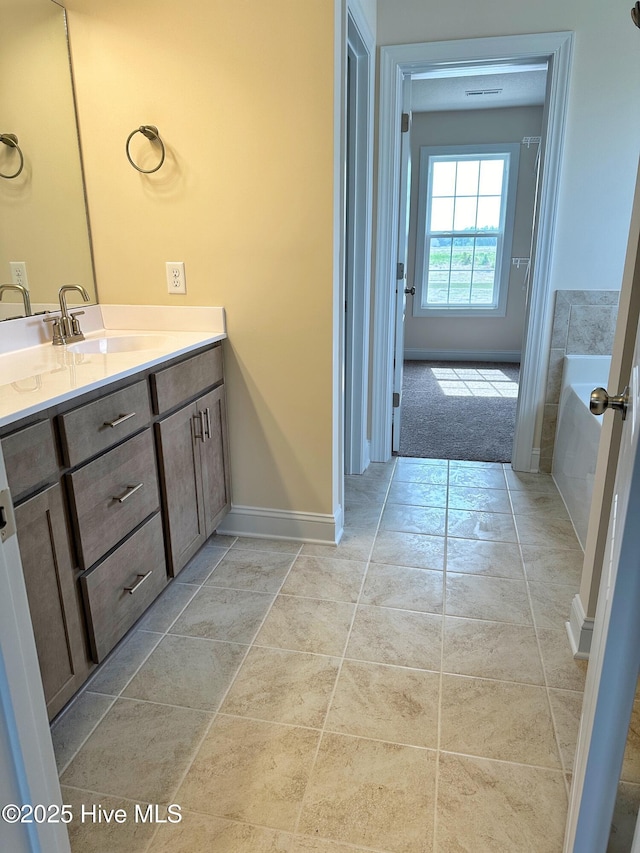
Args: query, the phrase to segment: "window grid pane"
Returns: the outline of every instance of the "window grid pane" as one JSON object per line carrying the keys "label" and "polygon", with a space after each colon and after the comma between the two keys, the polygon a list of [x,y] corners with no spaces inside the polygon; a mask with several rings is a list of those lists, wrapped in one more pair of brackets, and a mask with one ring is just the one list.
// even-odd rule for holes
{"label": "window grid pane", "polygon": [[493,306],[495,299],[497,250],[502,227],[503,185],[507,157],[466,159],[449,158],[435,159],[432,164],[427,240],[428,258],[426,296],[427,306]]}

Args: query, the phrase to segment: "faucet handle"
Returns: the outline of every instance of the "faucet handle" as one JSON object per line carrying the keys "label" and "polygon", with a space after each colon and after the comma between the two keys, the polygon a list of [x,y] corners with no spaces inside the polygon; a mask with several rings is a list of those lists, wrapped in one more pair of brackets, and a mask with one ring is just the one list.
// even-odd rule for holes
{"label": "faucet handle", "polygon": [[74,338],[80,340],[85,338],[82,332],[80,327],[80,323],[77,317],[85,314],[85,310],[80,310],[70,313],[71,321],[71,334]]}
{"label": "faucet handle", "polygon": [[43,318],[43,322],[53,324],[52,328],[53,336],[52,341],[53,345],[64,345],[64,340],[61,328],[61,317],[53,316],[50,316]]}

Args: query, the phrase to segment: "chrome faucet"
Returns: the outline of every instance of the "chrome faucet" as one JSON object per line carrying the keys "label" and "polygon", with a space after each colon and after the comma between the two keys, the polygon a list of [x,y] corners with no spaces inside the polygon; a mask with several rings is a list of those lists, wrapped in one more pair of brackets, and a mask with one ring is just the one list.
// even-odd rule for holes
{"label": "chrome faucet", "polygon": [[21,294],[24,306],[24,316],[27,317],[31,315],[31,307],[29,291],[23,285],[17,284],[4,284],[0,286],[0,299],[1,301],[5,291],[10,290],[16,290]]}
{"label": "chrome faucet", "polygon": [[78,316],[84,314],[84,311],[69,312],[66,301],[66,294],[71,291],[76,291],[80,293],[85,302],[89,302],[90,298],[85,288],[80,285],[65,285],[59,288],[59,297],[61,317],[46,317],[43,322],[51,322],[53,325],[53,338],[52,343],[55,345],[62,345],[73,342],[84,340],[84,335],[81,330]]}

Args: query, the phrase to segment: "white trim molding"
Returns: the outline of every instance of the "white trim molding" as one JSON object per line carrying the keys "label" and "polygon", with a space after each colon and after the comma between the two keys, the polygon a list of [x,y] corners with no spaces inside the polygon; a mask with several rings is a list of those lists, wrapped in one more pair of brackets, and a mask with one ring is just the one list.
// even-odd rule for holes
{"label": "white trim molding", "polygon": [[405,348],[404,353],[404,360],[447,361],[472,362],[476,361],[483,362],[496,362],[511,363],[520,362],[521,356],[521,351],[495,351],[473,350],[433,350],[417,348]]}
{"label": "white trim molding", "polygon": [[380,48],[380,79],[379,110],[376,269],[374,304],[372,403],[372,460],[386,462],[391,456],[391,437],[396,267],[397,260],[400,135],[399,125],[402,108],[402,80],[406,74],[459,65],[484,65],[489,62],[534,60],[548,63],[549,69],[541,151],[542,174],[535,223],[533,270],[524,339],[523,360],[512,466],[517,470],[530,471],[535,455],[536,424],[544,403],[546,374],[551,331],[552,257],[573,40],[572,32],[548,33],[388,46]]}
{"label": "white trim molding", "polygon": [[341,540],[344,524],[344,516],[343,507],[339,507],[335,515],[283,510],[271,508],[232,505],[231,509],[216,532],[223,534],[256,538],[283,539],[322,544],[336,544]]}
{"label": "white trim molding", "polygon": [[590,651],[594,626],[594,619],[586,617],[580,596],[576,594],[572,601],[569,622],[565,622],[570,644],[575,659],[588,660]]}

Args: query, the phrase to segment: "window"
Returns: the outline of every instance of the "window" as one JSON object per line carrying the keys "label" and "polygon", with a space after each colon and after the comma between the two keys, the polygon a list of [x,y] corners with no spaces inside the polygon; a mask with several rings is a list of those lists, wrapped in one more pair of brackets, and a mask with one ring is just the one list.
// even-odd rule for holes
{"label": "window", "polygon": [[414,300],[414,316],[443,315],[482,315],[505,316],[518,168],[519,144],[425,148],[420,148],[419,193],[415,281],[418,296]]}

